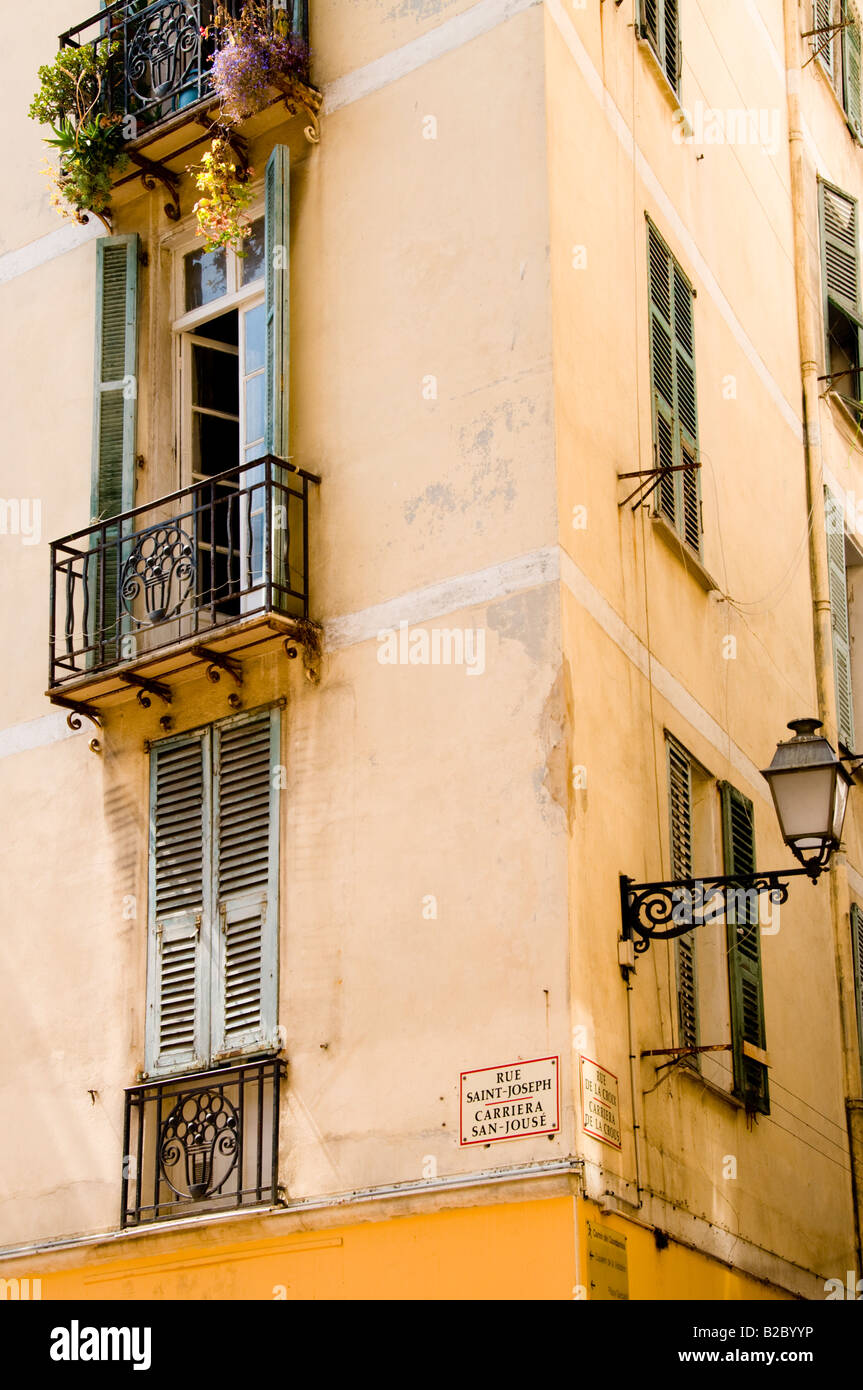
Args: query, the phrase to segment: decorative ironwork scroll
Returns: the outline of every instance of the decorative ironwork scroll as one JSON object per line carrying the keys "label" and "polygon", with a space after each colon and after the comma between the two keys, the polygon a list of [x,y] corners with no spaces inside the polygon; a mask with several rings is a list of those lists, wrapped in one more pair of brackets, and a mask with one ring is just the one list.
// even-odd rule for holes
{"label": "decorative ironwork scroll", "polygon": [[[127,613],[139,626],[154,625],[179,614],[194,582],[195,570],[195,550],[191,539],[179,526],[167,524],[154,526],[140,533],[135,539],[134,547],[123,567],[120,588],[123,605]],[[146,619],[137,615],[131,607],[143,592]]]}
{"label": "decorative ironwork scroll", "polygon": [[216,1090],[206,1090],[180,1096],[161,1129],[159,1152],[161,1174],[176,1195],[197,1200],[217,1195],[236,1166],[239,1148],[240,1122],[236,1110],[227,1097]]}
{"label": "decorative ironwork scroll", "polygon": [[131,33],[126,54],[126,78],[129,94],[144,106],[173,95],[180,89],[199,54],[200,38],[200,25],[196,7],[179,0],[168,0],[157,8],[149,7]]}
{"label": "decorative ironwork scroll", "polygon": [[772,905],[779,906],[787,901],[789,889],[785,879],[809,873],[805,868],[743,875],[712,877],[639,884],[622,875],[620,882],[623,930],[623,939],[633,941],[636,955],[645,953],[653,941],[674,939],[712,922],[721,921],[730,910],[741,925],[758,923],[757,897],[767,892]]}

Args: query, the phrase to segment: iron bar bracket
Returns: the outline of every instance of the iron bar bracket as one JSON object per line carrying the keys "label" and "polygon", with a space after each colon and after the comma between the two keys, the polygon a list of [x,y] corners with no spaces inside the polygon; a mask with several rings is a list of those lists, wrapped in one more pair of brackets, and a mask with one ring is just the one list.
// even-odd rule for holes
{"label": "iron bar bracket", "polygon": [[81,718],[89,719],[97,728],[101,729],[102,725],[99,713],[94,707],[86,703],[55,695],[48,696],[51,703],[69,711],[67,718],[67,724],[70,729],[76,732],[82,728]]}
{"label": "iron bar bracket", "polygon": [[181,214],[179,198],[179,176],[162,164],[147,158],[136,151],[128,150],[129,160],[138,167],[143,185],[150,192],[156,188],[157,182],[161,183],[168,193],[170,201],[165,204],[164,211],[171,221],[179,221]]}
{"label": "iron bar bracket", "polygon": [[193,654],[208,663],[207,677],[215,684],[220,680],[220,672],[225,671],[233,678],[238,685],[242,685],[243,681],[242,667],[239,661],[202,645],[197,645],[192,648]]}
{"label": "iron bar bracket", "polygon": [[150,708],[151,703],[150,695],[154,696],[169,705],[172,701],[172,693],[169,687],[162,682],[146,679],[137,675],[126,672],[120,672],[119,677],[123,682],[136,688],[138,692],[137,697],[139,704],[144,708]]}
{"label": "iron bar bracket", "polygon": [[618,480],[628,480],[636,477],[641,480],[631,492],[618,504],[620,508],[628,504],[633,497],[638,497],[632,511],[644,503],[660,483],[663,477],[679,471],[684,472],[698,471],[702,467],[699,461],[694,460],[681,465],[665,466],[622,473],[618,473]]}

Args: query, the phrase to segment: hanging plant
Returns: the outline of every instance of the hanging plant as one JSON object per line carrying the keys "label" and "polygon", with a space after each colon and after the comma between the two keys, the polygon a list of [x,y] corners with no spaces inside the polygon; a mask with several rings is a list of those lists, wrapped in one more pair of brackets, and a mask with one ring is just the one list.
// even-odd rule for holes
{"label": "hanging plant", "polygon": [[204,237],[204,248],[207,252],[234,245],[238,255],[244,255],[241,244],[250,235],[251,227],[245,215],[252,201],[251,179],[254,173],[254,169],[238,170],[235,155],[227,139],[218,136],[212,143],[210,150],[202,156],[201,164],[188,170],[193,175],[198,192],[203,195],[194,206],[198,224],[198,234]]}
{"label": "hanging plant", "polygon": [[223,120],[233,125],[261,111],[267,105],[269,89],[293,78],[305,80],[308,73],[308,48],[302,37],[291,31],[286,10],[275,11],[271,23],[266,0],[247,0],[239,14],[231,16],[220,3],[216,17],[217,48],[212,59],[211,79],[214,92],[220,101]]}
{"label": "hanging plant", "polygon": [[121,170],[128,161],[124,148],[123,118],[119,115],[109,116],[99,112],[110,78],[111,59],[119,47],[106,41],[98,44],[62,49],[53,62],[38,68],[40,87],[29,108],[29,117],[52,129],[53,134],[45,142],[59,152],[58,167],[48,164],[47,171],[54,190],[53,203],[61,214],[82,223],[90,211],[107,224],[106,213],[110,204],[113,169]]}

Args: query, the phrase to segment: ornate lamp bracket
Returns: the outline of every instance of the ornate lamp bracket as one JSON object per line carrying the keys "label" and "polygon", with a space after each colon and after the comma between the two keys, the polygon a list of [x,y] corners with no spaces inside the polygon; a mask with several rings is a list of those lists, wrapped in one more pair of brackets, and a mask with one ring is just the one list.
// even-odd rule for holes
{"label": "ornate lamp bracket", "polygon": [[744,895],[742,909],[746,911],[751,903],[750,894],[769,893],[771,903],[778,906],[787,902],[789,888],[786,879],[804,874],[816,882],[820,869],[814,866],[776,871],[757,872],[749,875],[720,876],[644,883],[637,883],[623,874],[620,878],[622,925],[622,942],[632,944],[634,955],[628,962],[621,953],[621,966],[625,979],[634,967],[634,958],[645,953],[653,941],[671,940],[725,917],[729,909],[741,911],[740,894]]}

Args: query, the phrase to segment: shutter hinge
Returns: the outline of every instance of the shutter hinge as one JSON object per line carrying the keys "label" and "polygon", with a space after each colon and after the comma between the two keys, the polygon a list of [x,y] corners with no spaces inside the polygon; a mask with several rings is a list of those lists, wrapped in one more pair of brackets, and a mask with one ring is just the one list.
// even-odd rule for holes
{"label": "shutter hinge", "polygon": [[161,947],[163,931],[163,925],[161,922],[157,922],[156,927],[156,931],[157,941],[160,947]]}
{"label": "shutter hinge", "polygon": [[227,911],[225,902],[220,905],[219,910],[221,922],[221,930],[223,934],[226,934],[227,926],[226,915]]}
{"label": "shutter hinge", "polygon": [[200,940],[202,918],[201,913],[196,913],[195,918],[195,934],[196,940]]}
{"label": "shutter hinge", "polygon": [[147,250],[142,250],[139,255],[139,264],[144,267],[149,267],[149,254]]}

